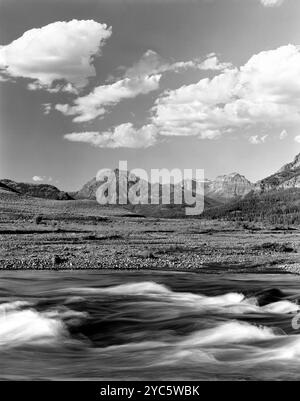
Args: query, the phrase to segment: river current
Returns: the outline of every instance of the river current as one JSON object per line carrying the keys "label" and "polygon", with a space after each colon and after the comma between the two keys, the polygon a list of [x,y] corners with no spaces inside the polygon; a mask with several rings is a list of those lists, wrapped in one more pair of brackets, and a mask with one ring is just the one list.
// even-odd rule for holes
{"label": "river current", "polygon": [[298,319],[300,292],[300,277],[286,274],[206,274],[185,272],[129,271],[17,271],[7,272],[1,271],[0,276],[0,380],[29,380],[33,379],[62,380],[186,380],[300,380],[300,331],[298,327]]}

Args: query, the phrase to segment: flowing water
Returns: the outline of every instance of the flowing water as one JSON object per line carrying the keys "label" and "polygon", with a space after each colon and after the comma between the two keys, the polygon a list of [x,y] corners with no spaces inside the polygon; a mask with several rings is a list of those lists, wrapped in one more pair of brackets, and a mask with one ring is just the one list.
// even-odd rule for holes
{"label": "flowing water", "polygon": [[300,379],[300,331],[292,327],[292,318],[296,322],[300,292],[300,277],[291,275],[245,274],[207,274],[172,272],[85,271],[79,272],[63,271],[21,272],[0,272],[0,379],[32,379],[159,380],[167,379],[216,380],[235,380]]}

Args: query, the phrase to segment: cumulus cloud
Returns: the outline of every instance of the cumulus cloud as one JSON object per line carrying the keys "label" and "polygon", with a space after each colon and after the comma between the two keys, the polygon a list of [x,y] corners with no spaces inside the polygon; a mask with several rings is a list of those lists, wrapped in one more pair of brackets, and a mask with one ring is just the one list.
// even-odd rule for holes
{"label": "cumulus cloud", "polygon": [[233,67],[231,63],[221,62],[220,61],[218,57],[215,53],[210,53],[205,60],[197,64],[196,63],[196,68],[201,69],[199,70],[204,70],[219,71],[226,70]]}
{"label": "cumulus cloud", "polygon": [[300,143],[300,135],[299,135],[295,137],[294,140],[299,143]]}
{"label": "cumulus cloud", "polygon": [[[40,28],[32,29],[27,31],[19,38],[9,44],[4,46],[0,46],[0,69],[5,76],[27,78],[34,81],[29,86],[30,90],[41,89],[46,89],[54,91],[71,91],[71,87],[82,88],[87,84],[88,78],[95,75],[95,70],[92,62],[94,57],[100,54],[101,48],[105,42],[111,35],[111,29],[106,24],[102,24],[92,20],[73,20],[68,22],[63,21],[59,22],[55,22]],[[59,81],[63,81],[63,84],[59,83]]]}
{"label": "cumulus cloud", "polygon": [[280,6],[283,2],[285,0],[260,0],[261,4],[266,7],[273,7]]}
{"label": "cumulus cloud", "polygon": [[94,89],[90,94],[75,99],[73,105],[63,104],[58,104],[54,107],[66,116],[77,116],[72,120],[79,123],[92,120],[105,114],[108,108],[120,102],[121,100],[126,99],[133,98],[140,94],[146,94],[159,88],[159,82],[161,77],[158,73],[157,75],[136,77],[137,78],[126,78],[112,84],[99,86]]}
{"label": "cumulus cloud", "polygon": [[235,129],[245,128],[257,125],[282,126],[283,123],[290,124],[300,124],[300,49],[296,46],[288,45],[269,51],[265,51],[253,56],[246,64],[239,68],[228,69],[211,79],[205,78],[195,84],[183,86],[176,90],[170,90],[163,93],[157,100],[153,110],[152,123],[156,125],[161,135],[196,135],[202,138],[212,138]]}
{"label": "cumulus cloud", "polygon": [[37,182],[42,182],[46,181],[51,182],[53,181],[53,178],[52,177],[40,176],[36,176],[38,175],[32,177],[32,179],[33,181],[39,183]]}
{"label": "cumulus cloud", "polygon": [[122,147],[127,148],[146,148],[156,144],[158,133],[156,127],[150,124],[146,125],[139,129],[137,129],[130,123],[126,123],[117,126],[112,130],[101,133],[97,132],[93,132],[71,133],[64,136],[67,140],[74,142],[80,142],[87,143],[100,148],[118,148]]}
{"label": "cumulus cloud", "polygon": [[38,176],[34,176],[33,175],[32,180],[36,182],[40,182],[44,181],[45,177]]}

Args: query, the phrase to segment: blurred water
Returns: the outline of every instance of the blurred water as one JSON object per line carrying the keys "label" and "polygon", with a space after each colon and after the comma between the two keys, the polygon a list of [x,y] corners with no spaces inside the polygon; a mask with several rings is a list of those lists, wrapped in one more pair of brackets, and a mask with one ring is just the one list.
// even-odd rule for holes
{"label": "blurred water", "polygon": [[170,272],[86,271],[52,271],[25,272],[0,272],[0,379],[112,379],[116,380],[163,379],[219,380],[282,379],[298,380],[300,376],[300,332],[292,328],[291,320],[299,312],[298,301],[300,297],[300,277],[289,275],[243,274],[206,274]]}

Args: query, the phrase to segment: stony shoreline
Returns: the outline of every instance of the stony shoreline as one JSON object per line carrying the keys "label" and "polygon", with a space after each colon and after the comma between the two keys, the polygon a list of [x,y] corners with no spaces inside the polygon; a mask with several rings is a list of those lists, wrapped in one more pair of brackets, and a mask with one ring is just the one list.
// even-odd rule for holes
{"label": "stony shoreline", "polygon": [[196,219],[169,219],[145,218],[131,214],[121,208],[101,207],[95,202],[87,201],[48,201],[32,198],[7,196],[0,199],[0,270],[83,269],[134,269],[215,272],[233,271],[240,272],[281,272],[300,273],[299,259],[300,245],[300,227],[278,227],[256,224]]}
{"label": "stony shoreline", "polygon": [[[131,223],[122,224],[122,218],[117,218],[105,227],[93,226],[90,232],[85,226],[83,231],[62,230],[53,231],[37,227],[32,231],[17,233],[1,231],[0,238],[0,269],[37,269],[131,269],[196,271],[209,272],[229,271],[246,272],[281,272],[300,273],[299,254],[300,232],[296,231],[287,232],[262,230],[258,232],[238,229],[231,230],[223,229],[208,231],[200,227],[205,223],[198,221],[148,221],[134,221],[134,228]],[[131,226],[130,233],[127,227]]]}

